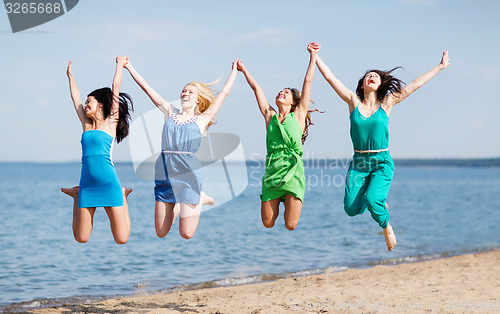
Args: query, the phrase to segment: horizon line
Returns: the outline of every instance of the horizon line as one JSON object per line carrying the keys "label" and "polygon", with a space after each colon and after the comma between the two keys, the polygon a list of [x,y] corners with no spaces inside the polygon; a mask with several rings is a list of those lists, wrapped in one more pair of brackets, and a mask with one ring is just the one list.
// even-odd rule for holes
{"label": "horizon line", "polygon": [[[409,157],[393,158],[394,161],[405,162],[446,162],[469,161],[495,161],[500,163],[500,156],[496,157]],[[16,164],[14,163],[23,164],[60,164],[81,163],[81,160],[52,161],[28,160],[17,161],[9,160],[0,160],[0,164]],[[352,157],[326,157],[322,158],[315,158],[303,159],[304,163],[311,162],[322,162],[326,161],[329,162],[339,160],[343,161],[352,159]],[[225,162],[232,163],[239,163],[243,162],[248,163],[258,163],[265,162],[265,159],[247,159],[243,160],[225,160]],[[132,160],[116,160],[112,163],[119,164],[134,164]],[[200,160],[202,162],[206,162],[208,161]]]}

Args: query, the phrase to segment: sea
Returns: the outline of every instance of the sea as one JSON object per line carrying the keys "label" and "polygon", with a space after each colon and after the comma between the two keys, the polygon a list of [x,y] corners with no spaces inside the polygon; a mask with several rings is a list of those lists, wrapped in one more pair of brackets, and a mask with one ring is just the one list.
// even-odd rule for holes
{"label": "sea", "polygon": [[[179,235],[177,221],[165,238],[157,238],[154,226],[154,181],[138,176],[132,163],[117,163],[116,168],[122,185],[133,188],[128,200],[132,227],[129,241],[121,246],[114,242],[105,210],[97,209],[94,219],[94,228],[89,241],[84,244],[75,242],[72,232],[72,198],[60,192],[60,188],[78,185],[81,163],[0,163],[0,312],[17,312],[69,303],[80,303],[112,297],[244,284],[358,268],[414,262],[457,255],[500,249],[500,167],[498,158],[492,162],[396,161],[395,175],[388,197],[392,224],[397,238],[397,245],[394,251],[388,253],[382,231],[367,212],[352,218],[345,214],[342,203],[347,162],[339,161],[306,162],[306,194],[299,224],[293,232],[285,228],[282,209],[274,227],[267,230],[262,224],[260,214],[260,182],[264,169],[264,162],[245,162],[238,165],[239,173],[226,176],[228,182],[204,172],[204,190],[216,200],[214,206],[204,206],[196,233],[189,241]],[[224,194],[228,186],[236,186],[237,180],[240,185]],[[223,166],[227,174],[231,167],[229,162]]]}

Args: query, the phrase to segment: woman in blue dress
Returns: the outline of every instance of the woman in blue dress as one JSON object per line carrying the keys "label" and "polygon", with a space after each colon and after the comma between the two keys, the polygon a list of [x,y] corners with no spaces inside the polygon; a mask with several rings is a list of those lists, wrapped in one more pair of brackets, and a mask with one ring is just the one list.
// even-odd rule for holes
{"label": "woman in blue dress", "polygon": [[124,66],[130,73],[135,82],[142,88],[152,101],[163,114],[165,121],[162,134],[162,151],[157,159],[155,167],[155,229],[158,237],[165,237],[168,233],[176,218],[180,213],[179,230],[181,236],[186,239],[190,239],[195,233],[199,220],[202,204],[213,204],[213,200],[202,192],[202,180],[201,165],[197,158],[194,154],[198,151],[203,134],[207,131],[222,103],[231,89],[237,74],[236,61],[232,64],[232,69],[223,89],[215,96],[209,84],[191,82],[185,85],[180,95],[181,101],[181,110],[177,109],[153,90],[128,61]]}
{"label": "woman in blue dress", "polygon": [[96,90],[89,94],[84,106],[80,99],[80,93],[75,81],[72,71],[72,61],[70,61],[67,70],[71,96],[77,114],[82,124],[83,132],[81,139],[82,151],[82,167],[79,187],[70,188],[62,188],[61,191],[73,197],[74,201],[73,214],[73,231],[76,242],[84,243],[88,241],[93,227],[93,218],[97,207],[104,207],[110,221],[111,230],[116,243],[123,244],[128,241],[131,227],[126,198],[132,189],[122,188],[111,159],[112,141],[121,142],[128,134],[130,116],[129,111],[133,109],[132,101],[129,95],[120,92],[123,67],[128,58],[123,57],[116,57],[116,69],[112,89],[106,87]]}

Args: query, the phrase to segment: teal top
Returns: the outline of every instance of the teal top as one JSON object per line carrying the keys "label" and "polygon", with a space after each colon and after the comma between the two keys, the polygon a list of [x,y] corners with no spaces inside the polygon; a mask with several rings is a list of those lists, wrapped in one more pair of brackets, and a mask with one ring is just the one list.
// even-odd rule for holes
{"label": "teal top", "polygon": [[353,144],[354,150],[364,151],[369,150],[380,150],[387,149],[389,144],[389,132],[388,128],[389,118],[384,109],[380,106],[378,110],[369,117],[367,118],[360,113],[358,108],[359,104],[352,112],[350,116],[350,133]]}

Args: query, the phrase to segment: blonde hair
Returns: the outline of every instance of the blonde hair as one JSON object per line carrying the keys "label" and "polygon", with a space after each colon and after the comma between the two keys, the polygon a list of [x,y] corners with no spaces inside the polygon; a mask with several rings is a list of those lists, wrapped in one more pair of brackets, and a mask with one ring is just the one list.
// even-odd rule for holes
{"label": "blonde hair", "polygon": [[217,82],[207,83],[209,84],[202,83],[195,81],[190,82],[186,85],[191,85],[195,87],[197,89],[198,93],[198,97],[199,103],[197,106],[196,110],[196,114],[200,114],[204,112],[210,108],[215,100],[215,94],[213,94],[217,91],[209,87],[216,84],[215,83]]}
{"label": "blonde hair", "polygon": [[[208,110],[213,104],[216,98],[215,93],[217,91],[209,87],[216,84],[219,80],[217,79],[216,81],[209,83],[202,83],[197,81],[193,81],[187,84],[193,86],[197,89],[198,93],[198,98],[199,102],[195,110],[195,114],[201,114]],[[214,123],[212,120],[207,126],[207,128]]]}

